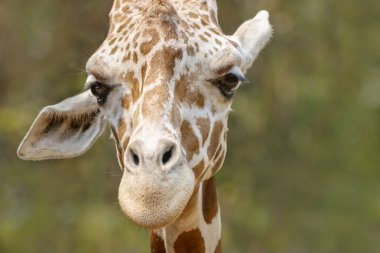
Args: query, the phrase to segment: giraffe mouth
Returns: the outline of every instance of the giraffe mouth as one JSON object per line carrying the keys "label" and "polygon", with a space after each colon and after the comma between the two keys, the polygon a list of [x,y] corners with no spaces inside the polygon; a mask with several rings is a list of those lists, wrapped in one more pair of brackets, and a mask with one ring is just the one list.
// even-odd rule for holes
{"label": "giraffe mouth", "polygon": [[148,173],[132,174],[124,172],[119,189],[119,203],[124,213],[135,223],[141,227],[151,229],[156,229],[164,227],[174,222],[182,213],[193,193],[195,181],[194,175],[191,169],[186,166],[181,166],[167,173],[160,172],[147,174]]}

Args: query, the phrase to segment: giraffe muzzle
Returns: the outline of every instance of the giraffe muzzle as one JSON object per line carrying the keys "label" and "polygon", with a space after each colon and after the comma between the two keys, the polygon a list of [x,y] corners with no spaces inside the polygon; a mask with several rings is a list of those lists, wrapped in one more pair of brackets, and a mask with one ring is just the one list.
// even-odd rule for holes
{"label": "giraffe muzzle", "polygon": [[132,137],[124,155],[125,169],[119,189],[119,202],[122,209],[127,216],[139,226],[149,228],[158,228],[171,223],[177,219],[182,212],[189,200],[194,190],[195,179],[194,174],[187,161],[181,149],[180,143],[176,139],[169,135],[168,131],[152,131],[152,128],[147,128],[140,131]]}

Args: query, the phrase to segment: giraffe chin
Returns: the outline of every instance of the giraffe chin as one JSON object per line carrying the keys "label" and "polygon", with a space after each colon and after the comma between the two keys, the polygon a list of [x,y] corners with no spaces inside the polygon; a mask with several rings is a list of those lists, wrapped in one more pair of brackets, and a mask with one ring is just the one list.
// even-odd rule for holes
{"label": "giraffe chin", "polygon": [[124,172],[119,188],[119,203],[124,213],[135,223],[141,227],[151,229],[156,229],[164,227],[174,222],[182,213],[193,193],[195,180],[192,170],[188,168],[180,168],[169,173],[141,173],[134,175]]}

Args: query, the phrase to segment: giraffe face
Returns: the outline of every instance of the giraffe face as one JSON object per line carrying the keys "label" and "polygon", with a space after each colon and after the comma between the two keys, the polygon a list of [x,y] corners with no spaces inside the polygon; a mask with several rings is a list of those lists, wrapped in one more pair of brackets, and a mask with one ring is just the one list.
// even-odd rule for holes
{"label": "giraffe face", "polygon": [[95,97],[97,86],[109,91],[101,100],[100,110],[109,121],[116,141],[119,163],[123,170],[123,176],[119,191],[119,200],[122,208],[129,217],[138,224],[145,227],[154,228],[168,224],[179,216],[192,194],[196,183],[216,172],[222,164],[226,149],[226,123],[233,93],[244,78],[241,68],[242,60],[237,49],[237,43],[224,37],[215,27],[211,26],[203,31],[196,29],[197,23],[190,18],[181,18],[171,5],[162,5],[153,10],[147,10],[144,15],[131,18],[116,11],[111,16],[111,28],[107,39],[86,65],[90,76],[87,86],[92,87]]}
{"label": "giraffe face", "polygon": [[110,17],[110,31],[105,41],[89,60],[86,67],[88,75],[84,93],[44,109],[36,120],[17,152],[21,158],[35,160],[66,157],[78,155],[86,151],[101,133],[105,125],[109,124],[115,141],[118,159],[123,174],[119,189],[119,202],[123,211],[138,225],[148,228],[158,228],[168,225],[178,218],[201,182],[209,178],[219,170],[224,160],[226,148],[227,119],[234,93],[244,78],[244,74],[270,37],[271,30],[266,12],[259,13],[252,21],[243,24],[233,37],[221,33],[216,20],[214,7],[202,4],[198,10],[173,1],[172,5],[164,1],[138,1],[133,3],[126,1],[115,1]]}

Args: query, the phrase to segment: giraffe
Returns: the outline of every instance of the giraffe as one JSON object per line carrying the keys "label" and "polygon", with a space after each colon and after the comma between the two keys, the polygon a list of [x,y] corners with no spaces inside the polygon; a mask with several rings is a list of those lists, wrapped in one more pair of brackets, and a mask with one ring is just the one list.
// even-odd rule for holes
{"label": "giraffe", "polygon": [[216,190],[215,175],[222,166],[226,154],[227,120],[234,94],[244,79],[246,72],[270,38],[272,33],[268,12],[262,10],[253,18],[243,23],[232,36],[222,34],[217,17],[217,5],[215,0],[115,0],[110,13],[110,27],[106,39],[87,62],[86,69],[88,75],[84,91],[59,103],[42,109],[18,148],[18,157],[27,160],[59,159],[81,155],[89,149],[108,124],[115,142],[117,157],[122,173],[118,196],[121,209],[135,224],[149,230],[151,235],[151,252],[161,253],[166,252],[180,253],[185,252],[202,253],[221,252],[221,227],[220,210]]}

